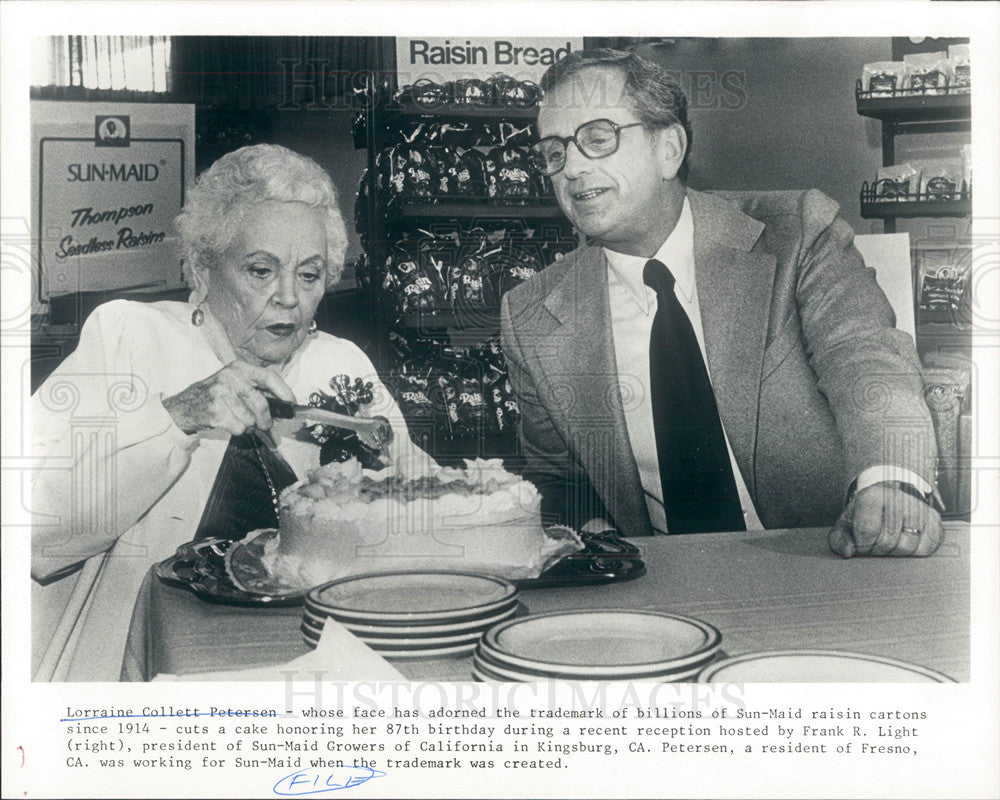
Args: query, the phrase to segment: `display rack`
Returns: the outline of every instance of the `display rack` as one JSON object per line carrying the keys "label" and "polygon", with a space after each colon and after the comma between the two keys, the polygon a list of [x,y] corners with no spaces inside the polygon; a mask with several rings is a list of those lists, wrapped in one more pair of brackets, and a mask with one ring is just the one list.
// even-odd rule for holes
{"label": "display rack", "polygon": [[896,89],[876,92],[864,91],[860,78],[856,83],[855,93],[857,112],[862,115],[898,124],[958,121],[969,121],[971,109],[971,93],[968,86],[930,89]]}
{"label": "display rack", "polygon": [[892,200],[878,196],[876,184],[865,181],[860,192],[861,216],[868,219],[881,219],[891,221],[900,217],[964,217],[971,214],[972,190],[960,189],[948,195],[915,192]]}
{"label": "display rack", "polygon": [[[970,368],[968,359],[971,353],[971,314],[964,304],[943,308],[921,308],[920,298],[915,296],[916,344],[925,368],[925,394],[935,422],[939,453],[939,487],[951,517],[968,518],[970,506],[970,473],[962,465],[969,457],[971,442]],[[971,131],[971,85],[962,85],[869,92],[858,79],[855,87],[856,113],[881,122],[882,167],[896,164],[896,139],[899,135],[961,133]],[[894,197],[882,197],[875,182],[864,182],[859,195],[861,217],[882,220],[885,233],[895,233],[897,219],[933,218],[952,219],[970,218],[972,210],[972,189],[964,183],[952,191],[916,192]],[[929,39],[916,42],[898,38],[892,41],[892,61],[902,61],[907,54],[917,52],[938,52],[944,47],[969,41],[957,39]],[[956,253],[971,248],[968,239],[951,234],[929,247],[915,250],[914,279],[915,295],[920,294],[918,263],[928,250],[942,249]]]}
{"label": "display rack", "polygon": [[[968,87],[946,87],[929,90],[900,89],[889,92],[864,92],[860,78],[855,87],[857,113],[881,121],[882,167],[895,164],[895,138],[900,135],[920,133],[943,133],[971,131],[971,94]],[[885,233],[895,233],[897,217],[967,216],[971,211],[971,191],[961,190],[956,198],[945,200],[930,199],[916,195],[900,201],[875,200],[875,187],[866,183],[861,190],[861,217],[882,219]]]}
{"label": "display rack", "polygon": [[[378,153],[406,140],[402,133],[420,122],[461,124],[510,123],[521,129],[536,122],[538,108],[461,104],[446,102],[427,104],[394,100],[390,86],[384,84],[379,91],[369,91],[369,101],[355,122],[354,139],[357,146],[367,148],[368,164],[364,217],[367,227],[364,239],[368,265],[384,266],[395,242],[404,234],[420,229],[438,233],[453,230],[461,234],[477,227],[499,227],[509,220],[511,227],[534,231],[547,239],[561,239],[575,243],[575,236],[553,197],[508,198],[457,196],[410,197],[394,195],[389,202],[376,183]],[[402,337],[410,344],[426,341],[445,342],[456,348],[480,346],[499,335],[499,307],[411,309],[402,313],[388,305],[376,286],[369,288],[379,330],[374,357],[381,372],[391,375],[394,367],[389,335]],[[451,433],[440,421],[440,410],[437,423],[429,425],[427,419],[408,420],[415,439],[440,462],[474,457],[514,459],[517,449],[515,427],[499,432],[488,427],[459,434]]]}

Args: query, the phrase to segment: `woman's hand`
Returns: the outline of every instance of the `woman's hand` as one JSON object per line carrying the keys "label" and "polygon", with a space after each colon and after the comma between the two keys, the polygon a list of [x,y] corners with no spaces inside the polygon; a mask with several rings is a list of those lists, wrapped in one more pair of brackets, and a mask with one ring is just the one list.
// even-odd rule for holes
{"label": "woman's hand", "polygon": [[210,429],[223,429],[234,435],[240,435],[251,429],[269,430],[273,424],[263,389],[282,400],[295,403],[295,396],[282,378],[270,370],[239,360],[235,360],[211,376],[188,387],[175,395],[163,398],[163,404],[177,426],[187,433]]}

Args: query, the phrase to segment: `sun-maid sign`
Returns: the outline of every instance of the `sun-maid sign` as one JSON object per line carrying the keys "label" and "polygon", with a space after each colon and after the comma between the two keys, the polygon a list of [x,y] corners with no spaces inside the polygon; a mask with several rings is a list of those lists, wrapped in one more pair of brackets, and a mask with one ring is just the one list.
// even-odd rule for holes
{"label": "sun-maid sign", "polygon": [[548,67],[569,53],[582,49],[583,38],[551,37],[545,38],[531,37],[476,38],[454,36],[443,38],[396,38],[396,65],[399,86],[403,86],[424,78],[440,83],[463,78],[486,78],[501,71],[520,80],[531,80],[537,82]]}
{"label": "sun-maid sign", "polygon": [[80,291],[179,286],[182,280],[173,220],[183,205],[184,191],[194,178],[194,107],[190,105],[157,104],[66,103],[37,101],[32,103],[32,181],[39,274],[37,297],[41,300]]}

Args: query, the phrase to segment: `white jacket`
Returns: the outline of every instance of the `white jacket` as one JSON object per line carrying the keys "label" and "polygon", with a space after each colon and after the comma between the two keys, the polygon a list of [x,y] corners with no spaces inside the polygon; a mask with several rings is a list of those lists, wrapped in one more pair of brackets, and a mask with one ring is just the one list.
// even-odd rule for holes
{"label": "white jacket", "polygon": [[[160,401],[219,371],[235,357],[224,333],[209,314],[201,328],[191,325],[191,306],[181,302],[141,303],[117,300],[97,308],[84,325],[78,347],[32,396],[32,453],[36,467],[33,476],[32,576],[42,580],[83,559],[90,559],[84,569],[44,586],[32,582],[33,673],[45,647],[52,677],[59,680],[118,680],[132,610],[139,587],[151,565],[170,556],[180,544],[193,539],[227,445],[229,434],[215,432],[187,435],[176,426]],[[376,395],[368,413],[385,415],[394,426],[394,456],[423,457],[410,442],[402,415],[365,354],[353,343],[322,333],[312,334],[279,373],[302,404],[314,390],[329,390],[328,380],[339,373],[373,382]],[[285,438],[278,449],[300,478],[318,465],[318,446]]]}

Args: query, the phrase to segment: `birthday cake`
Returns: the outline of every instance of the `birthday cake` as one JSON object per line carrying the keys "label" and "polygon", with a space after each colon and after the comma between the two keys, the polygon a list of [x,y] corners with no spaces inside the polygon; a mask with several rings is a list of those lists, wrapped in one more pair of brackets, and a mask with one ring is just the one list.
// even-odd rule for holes
{"label": "birthday cake", "polygon": [[365,470],[356,459],[325,465],[283,492],[280,499],[280,531],[266,546],[263,560],[269,572],[286,584],[304,589],[349,575],[388,571],[435,570],[484,572],[512,579],[536,577],[563,556],[584,547],[576,533],[564,528],[543,530],[540,520],[538,491],[532,484],[504,470],[499,460],[466,461],[465,468],[437,467],[415,478],[389,468],[377,471]]}

